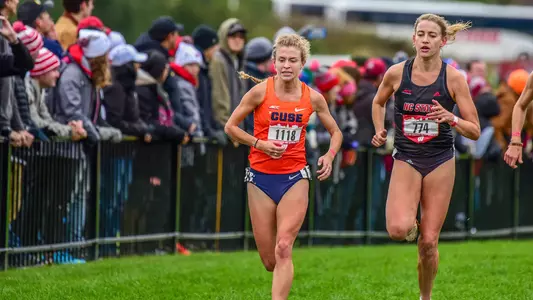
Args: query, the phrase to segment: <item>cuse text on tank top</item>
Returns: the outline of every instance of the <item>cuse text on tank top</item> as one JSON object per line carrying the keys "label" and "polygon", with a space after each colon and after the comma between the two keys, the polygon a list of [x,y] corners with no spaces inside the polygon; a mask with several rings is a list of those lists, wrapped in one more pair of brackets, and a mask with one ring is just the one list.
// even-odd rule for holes
{"label": "cuse text on tank top", "polygon": [[447,64],[442,61],[442,67],[438,76],[435,82],[427,86],[419,86],[413,83],[411,79],[411,75],[413,66],[413,59],[406,61],[404,67],[401,82],[399,87],[395,94],[395,111],[394,115],[395,129],[395,137],[394,144],[396,149],[400,152],[412,155],[424,157],[430,157],[436,155],[453,148],[454,141],[451,126],[446,123],[439,124],[435,121],[429,120],[426,116],[434,105],[432,100],[438,101],[442,107],[452,113],[455,103],[448,90],[446,80],[446,70]]}
{"label": "cuse text on tank top", "polygon": [[311,92],[308,86],[302,82],[302,95],[299,101],[290,102],[281,100],[277,98],[274,87],[274,78],[270,76],[267,80],[267,86],[265,96],[263,102],[254,110],[254,136],[266,142],[266,140],[282,144],[286,149],[281,158],[275,159],[262,152],[252,147],[249,157],[250,167],[257,171],[268,174],[288,174],[296,172],[304,168],[307,164],[305,145],[305,141],[306,129],[310,116],[313,112],[311,101]]}

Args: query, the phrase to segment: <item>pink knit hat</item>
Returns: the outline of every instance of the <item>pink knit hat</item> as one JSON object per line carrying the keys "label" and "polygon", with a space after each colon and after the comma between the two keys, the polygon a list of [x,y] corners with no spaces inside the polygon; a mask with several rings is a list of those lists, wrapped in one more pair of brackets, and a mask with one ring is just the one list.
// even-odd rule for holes
{"label": "pink knit hat", "polygon": [[55,56],[52,52],[45,48],[41,48],[39,52],[37,59],[35,60],[34,67],[30,72],[30,75],[33,77],[39,76],[51,71],[60,67],[60,62],[56,55]]}
{"label": "pink knit hat", "polygon": [[36,30],[29,26],[24,25],[22,22],[18,21],[13,24],[13,28],[17,34],[17,36],[26,47],[29,51],[31,55],[38,53],[41,48],[43,48],[44,44],[43,40],[40,34]]}

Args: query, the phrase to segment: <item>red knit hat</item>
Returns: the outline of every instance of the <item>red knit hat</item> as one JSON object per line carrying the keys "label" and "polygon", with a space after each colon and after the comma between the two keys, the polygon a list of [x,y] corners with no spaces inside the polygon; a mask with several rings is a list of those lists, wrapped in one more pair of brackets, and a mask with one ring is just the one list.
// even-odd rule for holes
{"label": "red knit hat", "polygon": [[17,34],[17,36],[20,40],[26,47],[30,53],[32,55],[39,52],[38,51],[45,45],[41,36],[36,30],[29,26],[24,25],[21,21],[17,21],[13,24],[13,28]]}
{"label": "red knit hat", "polygon": [[80,30],[89,28],[94,29],[98,29],[104,31],[108,36],[111,32],[111,30],[107,27],[104,26],[104,24],[98,17],[94,16],[89,16],[89,17],[82,19],[79,23],[77,29],[78,33],[78,35]]}
{"label": "red knit hat", "polygon": [[59,58],[46,48],[40,49],[38,57],[35,61],[34,68],[30,71],[30,75],[33,77],[39,76],[47,73],[55,69],[59,68],[60,64]]}

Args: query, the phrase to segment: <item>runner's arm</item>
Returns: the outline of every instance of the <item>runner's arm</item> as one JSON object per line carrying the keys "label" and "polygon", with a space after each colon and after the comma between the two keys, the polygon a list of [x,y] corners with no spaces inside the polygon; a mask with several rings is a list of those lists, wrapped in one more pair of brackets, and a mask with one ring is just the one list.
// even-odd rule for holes
{"label": "runner's arm", "polygon": [[[512,117],[512,133],[521,133],[525,120],[527,108],[533,99],[533,73],[529,75],[526,85],[517,102],[514,107]],[[521,142],[521,136],[516,136],[512,135],[511,141],[516,142]]]}
{"label": "runner's arm", "polygon": [[[312,89],[311,100],[313,108],[321,122],[326,129],[331,135],[330,146],[329,150],[334,150],[335,154],[339,152],[342,143],[343,137],[342,133],[333,117],[330,112],[329,108],[325,99],[321,94],[313,90]],[[336,156],[332,155],[332,159]]]}
{"label": "runner's arm", "polygon": [[[453,68],[453,72],[448,72],[451,76],[451,87],[454,95],[455,101],[463,118],[463,119],[457,117],[457,121],[455,128],[458,133],[467,138],[473,140],[477,140],[480,135],[480,125],[477,110],[471,97],[470,91],[464,76]],[[449,124],[453,124],[453,120],[450,120]]]}
{"label": "runner's arm", "polygon": [[227,122],[224,128],[225,132],[232,140],[252,147],[258,139],[238,127],[240,123],[262,103],[266,90],[266,81],[255,86],[245,94],[240,103],[233,112]]}
{"label": "runner's arm", "polygon": [[394,84],[401,78],[401,74],[403,69],[403,64],[399,64],[391,67],[385,74],[382,82],[378,88],[378,90],[373,100],[372,107],[372,115],[373,123],[375,128],[375,132],[378,133],[385,129],[385,113],[386,111],[385,106],[388,101],[394,92]]}

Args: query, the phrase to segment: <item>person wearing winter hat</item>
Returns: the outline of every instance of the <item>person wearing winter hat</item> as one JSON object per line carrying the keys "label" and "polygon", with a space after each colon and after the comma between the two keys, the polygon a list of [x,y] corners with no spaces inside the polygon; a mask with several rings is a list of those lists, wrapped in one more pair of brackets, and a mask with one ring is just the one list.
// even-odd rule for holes
{"label": "person wearing winter hat", "polygon": [[211,80],[209,76],[209,65],[213,58],[214,54],[219,48],[219,40],[217,32],[207,25],[199,25],[192,33],[193,42],[195,47],[201,52],[204,64],[200,67],[200,71],[198,77],[198,83],[197,96],[203,113],[202,120],[202,126],[205,136],[215,139],[219,145],[227,145],[227,139],[222,127],[216,122],[213,116],[212,102],[212,87]]}
{"label": "person wearing winter hat", "polygon": [[356,94],[356,100],[353,107],[358,123],[358,130],[356,134],[356,138],[360,145],[365,146],[371,146],[371,142],[374,135],[374,126],[372,116],[372,105],[374,97],[376,94],[379,86],[387,69],[385,64],[381,58],[369,58],[364,63],[364,74],[358,85],[358,90]]}
{"label": "person wearing winter hat", "polygon": [[[270,76],[269,68],[272,63],[273,44],[267,37],[257,37],[250,40],[245,47],[246,60],[245,67],[245,72],[254,77],[260,79],[264,79]],[[250,133],[253,133],[253,125],[254,123],[253,114],[249,114],[244,122],[245,130]],[[245,92],[248,92],[256,84],[252,81],[247,81],[245,85]]]}
{"label": "person wearing winter hat", "polygon": [[64,13],[56,22],[55,28],[58,40],[65,51],[68,47],[76,43],[77,39],[78,25],[80,21],[92,15],[92,11],[94,7],[93,0],[63,0]]}
{"label": "person wearing winter hat", "polygon": [[[13,86],[14,96],[17,104],[19,115],[27,133],[25,133],[31,140],[30,135],[34,136],[39,136],[44,140],[48,140],[43,133],[39,131],[37,127],[32,120],[30,112],[30,108],[25,83],[25,74],[21,74],[13,77]],[[20,41],[25,45],[33,59],[36,59],[40,51],[44,44],[41,35],[34,29],[29,26],[25,26],[22,22],[16,21],[13,25],[13,29],[15,30]]]}
{"label": "person wearing winter hat", "polygon": [[176,23],[172,17],[168,16],[163,16],[154,20],[148,32],[141,34],[134,45],[139,52],[147,52],[151,50],[155,50],[159,51],[168,58],[171,56],[169,50],[175,49],[180,34],[183,30],[183,25]]}
{"label": "person wearing winter hat", "polygon": [[111,42],[106,34],[100,30],[82,29],[79,33],[79,38],[76,44],[69,47],[64,58],[65,66],[61,71],[61,75],[58,82],[56,100],[58,110],[55,114],[57,120],[65,124],[74,120],[81,120],[87,133],[89,143],[94,143],[100,140],[111,140],[118,143],[122,138],[120,131],[110,126],[101,116],[101,106],[102,102],[100,90],[111,84],[111,76],[108,57],[108,52],[111,46]]}
{"label": "person wearing winter hat", "polygon": [[[220,26],[218,31],[220,48],[216,52],[209,66],[209,73],[212,80],[212,96],[214,117],[221,127],[225,125],[231,114],[240,102],[244,92],[244,83],[238,78],[238,72],[244,70],[244,49],[247,31],[238,19],[230,18],[223,22]],[[243,128],[243,123],[239,125]]]}
{"label": "person wearing winter hat", "polygon": [[53,119],[49,111],[45,102],[46,96],[46,91],[50,88],[54,88],[60,75],[59,71],[60,63],[58,57],[46,48],[40,49],[36,59],[34,68],[30,71],[30,76],[25,77],[26,94],[27,92],[31,118],[32,120],[39,129],[43,129],[47,135],[52,135],[66,138],[70,137],[74,142],[86,137],[87,133],[80,124],[76,124],[72,123],[68,125],[62,124]]}
{"label": "person wearing winter hat", "polygon": [[150,126],[154,126],[154,135],[159,138],[166,140],[172,140],[184,144],[188,143],[189,137],[187,133],[181,128],[176,125],[174,121],[174,112],[171,105],[169,97],[163,88],[163,84],[169,75],[170,69],[167,57],[158,50],[152,50],[148,52],[148,58],[145,62],[141,64],[141,69],[137,75],[136,86],[136,91],[138,96],[140,113],[141,118]]}
{"label": "person wearing winter hat", "polygon": [[54,22],[47,10],[46,6],[42,5],[35,0],[26,0],[18,7],[17,16],[18,20],[22,22],[24,25],[33,27],[43,36],[44,47],[53,52],[57,57],[62,58],[63,53],[63,49],[57,38]]}
{"label": "person wearing winter hat", "polygon": [[152,141],[151,131],[148,125],[141,119],[135,83],[140,65],[148,60],[148,55],[144,53],[140,53],[131,45],[118,45],[110,51],[109,57],[112,65],[113,84],[111,86],[104,88],[104,105],[106,109],[107,119],[110,125],[119,129],[125,134],[142,138],[146,142]]}
{"label": "person wearing winter hat", "polygon": [[180,92],[180,99],[182,102],[184,114],[191,124],[194,124],[195,129],[190,132],[191,136],[202,137],[203,133],[201,118],[201,109],[196,92],[198,85],[198,79],[200,68],[203,65],[202,54],[192,45],[181,43],[176,54],[175,63],[184,68],[185,72],[178,74],[178,85]]}

